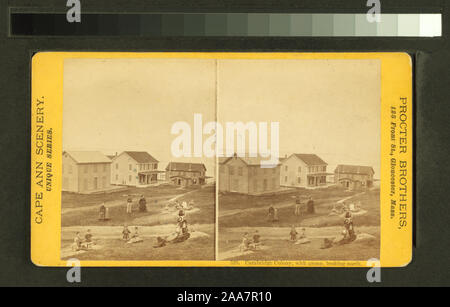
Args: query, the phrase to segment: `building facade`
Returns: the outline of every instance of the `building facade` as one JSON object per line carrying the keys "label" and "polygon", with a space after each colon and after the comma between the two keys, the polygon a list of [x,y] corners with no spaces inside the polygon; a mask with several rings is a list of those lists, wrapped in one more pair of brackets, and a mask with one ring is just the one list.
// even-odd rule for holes
{"label": "building facade", "polygon": [[281,160],[280,183],[281,186],[298,187],[316,187],[326,184],[327,168],[327,163],[315,154],[295,154],[295,153]]}
{"label": "building facade", "polygon": [[201,185],[205,184],[206,180],[206,168],[204,164],[200,163],[190,163],[174,162],[170,162],[167,166],[165,176],[166,181],[169,181],[176,185],[185,186],[197,185]]}
{"label": "building facade", "polygon": [[62,190],[64,191],[82,193],[88,193],[110,189],[111,173],[111,162],[109,158],[97,151],[64,151],[62,158]]}
{"label": "building facade", "polygon": [[112,158],[111,175],[111,183],[115,185],[121,185],[134,186],[147,185],[155,183],[158,181],[158,175],[161,171],[158,171],[158,163],[160,162],[148,153],[143,151],[125,151],[120,154]]}
{"label": "building facade", "polygon": [[280,165],[278,164],[271,168],[261,168],[261,159],[257,157],[253,158],[249,157],[241,157],[236,156],[232,157],[219,159],[219,192],[233,192],[254,195],[278,191],[280,186]]}
{"label": "building facade", "polygon": [[338,165],[334,172],[335,183],[342,185],[342,186],[353,190],[363,188],[369,188],[373,186],[373,180],[374,172],[373,168],[369,166],[347,165]]}

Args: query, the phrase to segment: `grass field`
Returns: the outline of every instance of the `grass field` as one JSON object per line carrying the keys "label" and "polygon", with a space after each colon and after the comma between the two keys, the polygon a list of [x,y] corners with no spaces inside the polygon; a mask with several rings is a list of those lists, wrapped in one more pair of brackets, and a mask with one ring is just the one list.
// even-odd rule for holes
{"label": "grass field", "polygon": [[127,199],[127,195],[135,194],[137,196],[143,194],[147,198],[157,199],[158,198],[169,197],[184,193],[186,190],[182,189],[178,189],[171,185],[161,185],[157,186],[154,186],[142,188],[132,187],[125,187],[122,189],[115,191],[111,191],[103,193],[89,194],[81,194],[69,192],[62,192],[62,208],[78,208],[88,206],[99,205],[104,202],[107,204],[111,202],[123,201],[125,203]]}
{"label": "grass field", "polygon": [[[144,225],[155,225],[168,223],[174,218],[170,215],[161,214],[164,208],[170,199],[175,196],[180,196],[177,200],[184,201],[194,200],[195,206],[198,210],[191,214],[187,211],[191,223],[214,223],[215,203],[215,187],[212,185],[202,188],[192,189],[179,189],[173,186],[163,186],[163,191],[155,192],[155,187],[139,189],[140,193],[146,195],[147,205],[147,212],[142,213],[138,211],[138,197],[135,197],[133,203],[133,211],[130,215],[126,213],[126,201],[127,197],[122,197],[129,192],[116,192],[109,194],[102,195],[102,198],[97,198],[101,195],[92,195],[97,200],[94,206],[92,201],[85,198],[91,195],[71,194],[64,199],[70,202],[71,210],[62,214],[62,226],[109,226],[129,224]],[[106,221],[99,221],[99,208],[105,198],[109,200],[105,205],[109,208],[110,220]],[[84,204],[77,211],[73,206],[74,202]],[[63,208],[67,205],[63,202],[62,206]],[[158,195],[156,200],[154,195]],[[87,202],[92,205],[86,205]],[[131,188],[130,192],[134,192]]]}
{"label": "grass field", "polygon": [[[61,240],[62,258],[66,258],[65,254],[69,255],[73,254],[71,246],[77,231],[83,236],[89,228],[96,241],[95,249],[86,251],[76,252],[76,257],[81,260],[214,260],[215,242],[214,238],[215,206],[215,185],[183,189],[176,186],[167,186],[140,188],[131,188],[123,191],[100,194],[84,195],[69,193],[63,193],[62,215],[62,235]],[[158,236],[165,237],[175,231],[179,211],[172,205],[175,196],[180,202],[194,200],[194,208],[185,212],[191,234],[191,238],[183,242],[158,248],[153,247]],[[139,235],[145,242],[128,244],[122,240],[122,231],[125,224],[132,230],[135,226],[139,226]],[[110,220],[106,221],[98,221],[100,205],[104,202],[108,208]],[[137,201],[142,193],[147,199],[147,212],[139,212]],[[133,199],[133,211],[130,215],[126,213],[126,195],[137,194]],[[77,208],[75,204],[81,204]]]}
{"label": "grass field", "polygon": [[[315,202],[315,214],[309,214],[304,211],[300,217],[295,215],[295,193],[288,193],[260,196],[247,196],[235,194],[224,194],[219,197],[219,254],[233,255],[230,251],[236,250],[242,240],[243,233],[247,232],[251,235],[258,229],[265,248],[257,251],[222,259],[233,260],[366,260],[370,258],[379,256],[380,242],[380,204],[379,187],[363,192],[348,192],[339,186],[303,192],[312,196]],[[333,206],[337,201],[351,197],[347,202],[360,202],[364,213],[360,215],[355,214],[353,218],[356,232],[374,236],[370,241],[356,242],[321,250],[324,238],[332,239],[338,235],[343,227],[343,217],[339,215],[330,215]],[[304,226],[307,230],[307,235],[311,240],[309,244],[295,245],[289,241],[289,231],[293,224],[299,233]],[[268,209],[271,205],[277,208],[279,220],[275,222],[269,221],[267,215]]]}
{"label": "grass field", "polygon": [[[154,248],[156,241],[156,237],[160,235],[167,235],[170,227],[140,227],[140,232],[143,242],[131,244],[124,242],[121,238],[121,228],[117,227],[114,231],[110,228],[99,230],[93,228],[92,230],[96,244],[99,248],[76,254],[75,257],[80,260],[184,260],[214,260],[214,224],[206,225],[194,225],[195,230],[191,238],[183,242],[169,245],[159,248]],[[63,249],[68,250],[75,232],[71,230],[64,231],[62,243]],[[62,257],[62,259],[68,259],[74,256],[73,255]],[[202,236],[194,236],[197,232],[201,232]]]}

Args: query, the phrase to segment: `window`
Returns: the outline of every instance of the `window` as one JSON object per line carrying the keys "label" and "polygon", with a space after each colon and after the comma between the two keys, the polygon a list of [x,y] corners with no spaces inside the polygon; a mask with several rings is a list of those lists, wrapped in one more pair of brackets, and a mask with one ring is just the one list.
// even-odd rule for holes
{"label": "window", "polygon": [[301,177],[298,177],[297,180],[298,184],[302,183],[301,182]]}
{"label": "window", "polygon": [[275,174],[276,174],[276,167],[273,167],[272,169],[272,173]]}
{"label": "window", "polygon": [[241,176],[243,175],[243,168],[242,167],[238,167],[238,175]]}
{"label": "window", "polygon": [[93,172],[96,173],[97,171],[97,164],[93,164]]}
{"label": "window", "polygon": [[225,173],[225,167],[223,166],[219,166],[219,169],[220,173]]}
{"label": "window", "polygon": [[156,163],[152,166],[155,166],[152,168],[156,170],[157,168],[157,164]]}
{"label": "window", "polygon": [[288,166],[283,167],[285,168],[285,171],[288,171]]}
{"label": "window", "polygon": [[72,166],[70,163],[69,168],[69,174],[72,174]]}
{"label": "window", "polygon": [[301,171],[301,166],[299,166],[298,169],[298,173],[302,172]]}
{"label": "window", "polygon": [[117,170],[119,165],[118,164],[117,162],[115,165],[116,170]]}
{"label": "window", "polygon": [[284,180],[285,182],[286,183],[288,179],[288,177],[286,175],[284,179],[286,180]]}
{"label": "window", "polygon": [[132,180],[132,176],[130,174],[129,176],[129,182],[133,181]]}
{"label": "window", "polygon": [[132,164],[129,164],[129,170],[132,170]]}
{"label": "window", "polygon": [[103,167],[103,172],[106,172],[107,170],[107,164],[104,164]]}
{"label": "window", "polygon": [[233,166],[229,166],[229,173],[230,175],[234,175],[234,170]]}
{"label": "window", "polygon": [[116,182],[118,179],[118,174],[116,174],[115,176]]}
{"label": "window", "polygon": [[84,173],[88,173],[89,165],[86,165],[82,168],[84,169]]}

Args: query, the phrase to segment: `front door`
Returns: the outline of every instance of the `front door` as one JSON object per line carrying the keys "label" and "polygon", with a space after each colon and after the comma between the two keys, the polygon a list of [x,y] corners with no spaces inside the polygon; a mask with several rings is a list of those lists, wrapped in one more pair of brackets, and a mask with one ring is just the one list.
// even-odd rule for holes
{"label": "front door", "polygon": [[239,180],[237,179],[233,179],[232,182],[232,187],[231,191],[234,192],[238,192],[239,190]]}

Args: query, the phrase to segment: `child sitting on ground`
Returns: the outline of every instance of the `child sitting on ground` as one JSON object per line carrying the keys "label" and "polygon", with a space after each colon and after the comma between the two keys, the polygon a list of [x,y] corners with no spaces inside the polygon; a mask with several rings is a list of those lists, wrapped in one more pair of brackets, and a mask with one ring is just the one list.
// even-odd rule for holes
{"label": "child sitting on ground", "polygon": [[123,236],[123,240],[126,241],[130,240],[129,239],[129,236],[131,232],[130,231],[126,225],[125,224],[122,232]]}

